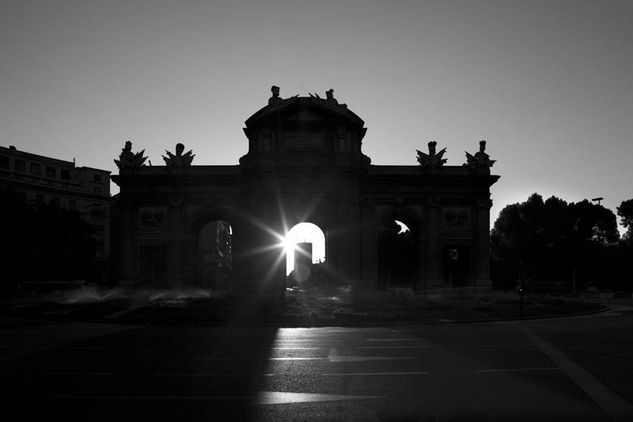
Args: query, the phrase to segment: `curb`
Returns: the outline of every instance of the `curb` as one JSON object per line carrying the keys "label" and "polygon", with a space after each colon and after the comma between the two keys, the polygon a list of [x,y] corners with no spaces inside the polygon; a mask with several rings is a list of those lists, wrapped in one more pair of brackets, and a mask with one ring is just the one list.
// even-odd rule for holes
{"label": "curb", "polygon": [[610,310],[609,306],[602,305],[601,308],[587,311],[564,314],[550,314],[538,316],[499,318],[476,319],[460,320],[426,321],[416,321],[400,322],[396,321],[386,322],[377,321],[369,323],[364,323],[360,322],[347,324],[334,321],[330,324],[324,320],[324,324],[317,324],[287,325],[280,328],[312,328],[335,327],[351,328],[356,327],[396,326],[434,325],[465,324],[522,321],[562,318],[570,318],[591,315],[605,312]]}
{"label": "curb", "polygon": [[[259,322],[253,321],[204,321],[199,323],[182,321],[174,321],[174,323],[167,323],[159,321],[126,321],[125,317],[121,319],[113,318],[109,319],[104,317],[92,319],[79,319],[75,321],[98,323],[150,326],[208,326],[212,327],[221,326],[274,326],[280,328],[307,328],[340,327],[348,328],[363,327],[401,326],[432,325],[465,324],[522,321],[562,318],[569,318],[592,315],[609,311],[611,307],[601,304],[599,308],[586,311],[570,313],[538,315],[522,317],[488,318],[453,320],[434,320],[400,321],[396,320],[386,321],[377,320],[369,321],[345,321],[330,319],[311,321],[309,316],[294,322],[283,321],[283,316],[278,322],[270,321]],[[38,315],[24,319],[49,321],[54,320],[71,322],[75,320],[62,318],[57,319]],[[2,315],[8,317],[23,318],[18,316]]]}

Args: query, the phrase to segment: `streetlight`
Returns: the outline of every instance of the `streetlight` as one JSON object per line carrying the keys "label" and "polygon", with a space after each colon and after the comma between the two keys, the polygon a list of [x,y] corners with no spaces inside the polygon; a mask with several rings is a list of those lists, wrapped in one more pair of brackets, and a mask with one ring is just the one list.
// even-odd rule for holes
{"label": "streetlight", "polygon": [[605,198],[601,197],[596,197],[598,198],[592,198],[591,201],[593,202],[597,202],[599,206],[600,205],[600,201],[601,201]]}

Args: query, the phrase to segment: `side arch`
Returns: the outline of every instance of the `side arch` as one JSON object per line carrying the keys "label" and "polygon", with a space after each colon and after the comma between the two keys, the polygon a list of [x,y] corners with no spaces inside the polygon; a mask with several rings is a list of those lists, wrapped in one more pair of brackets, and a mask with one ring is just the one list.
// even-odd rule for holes
{"label": "side arch", "polygon": [[[378,233],[377,239],[378,261],[378,289],[397,288],[411,288],[415,290],[421,288],[423,272],[423,261],[422,257],[423,247],[422,237],[423,223],[423,217],[421,212],[412,207],[390,207],[379,210],[376,229]],[[401,222],[408,230],[396,223]]]}
{"label": "side arch", "polygon": [[239,242],[235,242],[235,233],[241,229],[241,224],[230,206],[209,206],[196,204],[191,207],[188,221],[189,223],[185,229],[185,241],[183,247],[183,258],[185,270],[185,277],[190,285],[205,289],[220,290],[230,290],[236,277],[233,269],[236,265],[235,258],[235,250],[240,248]]}

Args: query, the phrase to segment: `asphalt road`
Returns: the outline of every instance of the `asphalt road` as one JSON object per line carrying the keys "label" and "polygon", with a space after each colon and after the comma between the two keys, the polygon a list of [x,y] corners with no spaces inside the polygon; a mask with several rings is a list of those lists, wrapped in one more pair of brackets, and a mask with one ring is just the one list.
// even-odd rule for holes
{"label": "asphalt road", "polygon": [[278,328],[273,326],[229,327],[161,327],[69,322],[45,324],[40,320],[1,318],[0,367],[3,388],[3,410],[30,419],[39,418],[86,421],[126,419],[196,421],[413,421],[612,420],[633,421],[633,305],[595,316],[515,322],[423,325],[365,328]]}

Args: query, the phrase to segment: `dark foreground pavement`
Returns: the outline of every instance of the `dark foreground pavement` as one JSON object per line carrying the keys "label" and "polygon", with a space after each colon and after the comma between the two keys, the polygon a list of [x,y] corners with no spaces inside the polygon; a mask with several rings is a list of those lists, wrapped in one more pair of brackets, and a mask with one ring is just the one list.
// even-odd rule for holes
{"label": "dark foreground pavement", "polygon": [[608,312],[583,317],[490,323],[345,327],[283,328],[270,321],[264,324],[228,324],[224,326],[143,325],[1,317],[0,371],[6,391],[3,396],[4,410],[29,419],[104,420],[141,418],[145,420],[324,421],[441,421],[588,420],[592,421],[633,420],[633,304],[626,302]]}

